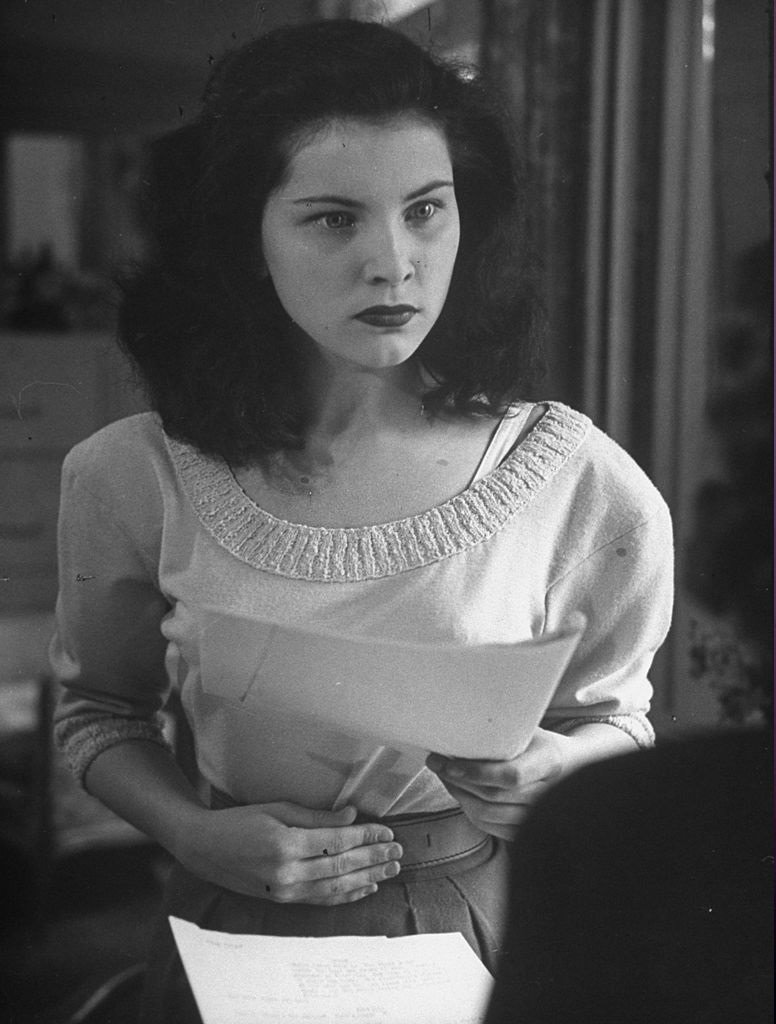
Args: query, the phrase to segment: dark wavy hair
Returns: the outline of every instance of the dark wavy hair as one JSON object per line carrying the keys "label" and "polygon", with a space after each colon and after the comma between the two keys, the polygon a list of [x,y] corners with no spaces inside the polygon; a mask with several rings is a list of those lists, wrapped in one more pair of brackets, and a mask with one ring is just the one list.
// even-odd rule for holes
{"label": "dark wavy hair", "polygon": [[497,414],[516,397],[529,397],[541,375],[541,316],[534,259],[530,255],[522,186],[513,133],[494,91],[450,63],[435,58],[401,34],[374,23],[336,20],[276,29],[224,57],[211,74],[198,120],[156,141],[151,148],[145,205],[152,246],[147,262],[125,283],[119,317],[119,341],[138,366],[152,404],[169,434],[240,466],[267,452],[302,447],[306,428],[305,358],[289,341],[289,320],[262,265],[259,242],[263,205],[286,173],[296,141],[333,118],[353,118],[377,122],[410,112],[442,129],[449,146],[461,223],[461,239],[448,297],[440,317],[416,353],[434,383],[424,398],[426,410]]}

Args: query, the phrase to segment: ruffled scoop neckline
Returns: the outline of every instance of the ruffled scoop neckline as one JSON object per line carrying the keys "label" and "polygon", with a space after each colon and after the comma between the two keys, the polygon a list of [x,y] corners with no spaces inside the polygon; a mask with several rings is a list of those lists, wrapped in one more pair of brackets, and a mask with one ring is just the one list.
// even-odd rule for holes
{"label": "ruffled scoop neckline", "polygon": [[527,507],[581,445],[591,424],[587,417],[559,403],[545,402],[546,412],[523,441],[501,463],[463,491],[426,511],[392,522],[352,527],[314,526],[282,520],[261,508],[242,489],[227,463],[218,456],[204,455],[195,446],[165,435],[165,443],[182,486],[194,512],[208,534],[235,557],[258,569],[291,578],[313,581],[346,583],[386,577],[425,566],[468,550],[496,534],[507,521]]}

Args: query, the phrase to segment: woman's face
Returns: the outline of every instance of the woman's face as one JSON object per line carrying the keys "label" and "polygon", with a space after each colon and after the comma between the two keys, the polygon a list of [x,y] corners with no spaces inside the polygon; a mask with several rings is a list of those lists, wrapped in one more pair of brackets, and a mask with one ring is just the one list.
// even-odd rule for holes
{"label": "woman's face", "polygon": [[446,299],[459,243],[459,219],[447,142],[440,129],[409,115],[378,125],[354,119],[332,123],[295,150],[284,182],[268,198],[261,223],[262,256],[279,298],[287,313],[326,357],[376,369],[397,366],[412,356],[437,320]]}

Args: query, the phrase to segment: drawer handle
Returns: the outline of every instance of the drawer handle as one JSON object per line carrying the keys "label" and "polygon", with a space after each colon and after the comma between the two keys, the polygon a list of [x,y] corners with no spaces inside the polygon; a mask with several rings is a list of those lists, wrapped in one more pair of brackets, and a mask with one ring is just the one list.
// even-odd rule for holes
{"label": "drawer handle", "polygon": [[28,404],[17,406],[10,403],[0,403],[0,420],[5,421],[12,421],[25,422],[32,419],[40,419],[43,413],[42,406],[35,404]]}
{"label": "drawer handle", "polygon": [[31,540],[43,534],[45,530],[45,524],[41,522],[36,523],[22,524],[0,524],[0,539],[9,540]]}

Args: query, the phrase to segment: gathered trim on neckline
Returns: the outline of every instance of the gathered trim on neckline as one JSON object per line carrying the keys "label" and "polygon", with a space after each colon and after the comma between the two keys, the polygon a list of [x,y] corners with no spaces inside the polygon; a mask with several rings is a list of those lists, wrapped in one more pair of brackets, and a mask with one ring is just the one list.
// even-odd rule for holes
{"label": "gathered trim on neckline", "polygon": [[393,522],[353,527],[327,527],[288,522],[262,509],[242,490],[226,461],[217,456],[204,455],[194,446],[164,435],[167,448],[186,494],[203,528],[234,556],[256,568],[290,578],[324,582],[356,582],[390,576],[435,562],[470,549],[494,535],[510,518],[522,511],[580,447],[591,424],[587,417],[559,403],[546,402],[547,411],[523,441],[502,463],[457,495],[428,510]]}

